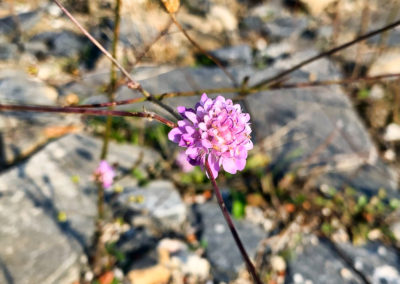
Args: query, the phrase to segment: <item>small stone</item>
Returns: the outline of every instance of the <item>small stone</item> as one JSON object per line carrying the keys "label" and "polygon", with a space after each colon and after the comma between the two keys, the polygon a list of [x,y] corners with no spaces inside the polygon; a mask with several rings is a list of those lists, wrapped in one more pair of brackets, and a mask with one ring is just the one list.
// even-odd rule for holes
{"label": "small stone", "polygon": [[398,271],[392,266],[386,265],[385,265],[375,268],[372,278],[373,279],[373,283],[384,283],[397,284],[399,283],[400,275]]}
{"label": "small stone", "polygon": [[295,283],[302,283],[304,280],[302,275],[298,273],[296,273],[295,275],[294,273],[293,279]]}
{"label": "small stone", "polygon": [[354,265],[356,269],[361,270],[363,269],[364,265],[358,258],[357,261],[356,259]]}
{"label": "small stone", "polygon": [[284,272],[286,269],[286,263],[283,257],[275,255],[271,257],[271,265],[273,270],[279,272]]}
{"label": "small stone", "polygon": [[369,95],[370,98],[375,100],[379,100],[384,98],[385,92],[382,86],[375,84],[371,89]]}
{"label": "small stone", "polygon": [[221,234],[225,232],[225,226],[222,224],[215,224],[214,229],[216,233]]}
{"label": "small stone", "polygon": [[397,241],[400,241],[400,222],[397,222],[393,224],[390,226],[390,228],[394,236]]}
{"label": "small stone", "polygon": [[172,239],[166,238],[161,240],[158,246],[159,249],[165,249],[171,253],[175,253],[179,251],[186,251],[187,249],[187,245],[183,242],[177,239]]}
{"label": "small stone", "polygon": [[353,276],[350,270],[346,268],[342,268],[340,271],[341,276],[345,279],[348,280],[350,280],[352,277]]}
{"label": "small stone", "polygon": [[237,27],[238,23],[236,18],[229,9],[224,6],[218,5],[216,5],[211,8],[210,13],[210,17],[219,21],[222,25],[225,31],[233,31],[237,29]]}
{"label": "small stone", "polygon": [[199,281],[203,281],[209,276],[210,272],[210,264],[206,259],[202,258],[197,255],[190,255],[187,260],[183,265],[182,269],[183,273],[192,275],[197,277]]}
{"label": "small stone", "polygon": [[400,125],[399,125],[395,123],[392,123],[387,126],[387,127],[384,134],[384,140],[388,142],[391,142],[400,140]]}
{"label": "small stone", "polygon": [[377,251],[380,256],[385,256],[387,253],[387,249],[383,246],[379,246],[378,251]]}
{"label": "small stone", "polygon": [[94,275],[92,271],[88,271],[84,274],[84,278],[86,282],[91,282],[93,280],[94,276]]}
{"label": "small stone", "polygon": [[375,229],[371,230],[368,234],[368,239],[373,240],[371,241],[378,240],[382,235],[382,233],[380,229]]}
{"label": "small stone", "polygon": [[383,155],[386,160],[391,162],[395,161],[396,158],[396,154],[394,150],[393,149],[389,149],[385,151]]}

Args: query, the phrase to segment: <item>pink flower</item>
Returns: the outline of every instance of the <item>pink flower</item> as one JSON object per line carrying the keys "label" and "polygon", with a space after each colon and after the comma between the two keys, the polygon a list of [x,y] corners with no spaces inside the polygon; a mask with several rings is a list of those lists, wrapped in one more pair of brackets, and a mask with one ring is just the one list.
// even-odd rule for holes
{"label": "pink flower", "polygon": [[97,181],[101,183],[102,183],[103,187],[107,189],[108,188],[112,186],[113,180],[115,176],[115,172],[113,168],[114,167],[111,167],[107,161],[103,160],[102,160],[97,168],[94,173],[95,179]]}
{"label": "pink flower", "polygon": [[177,164],[183,172],[187,173],[192,171],[194,169],[193,165],[190,164],[185,153],[186,152],[181,152],[177,155],[176,160],[176,162]]}
{"label": "pink flower", "polygon": [[186,108],[182,106],[178,106],[178,111],[184,119],[178,122],[178,127],[172,129],[168,135],[169,139],[182,147],[187,147],[185,153],[190,164],[204,166],[206,157],[215,178],[217,178],[221,165],[226,172],[233,174],[244,169],[247,157],[247,151],[253,149],[253,144],[250,138],[251,129],[249,121],[251,116],[247,113],[242,113],[240,105],[238,104],[233,105],[232,100],[219,96],[215,100],[211,99],[204,93],[194,109]]}

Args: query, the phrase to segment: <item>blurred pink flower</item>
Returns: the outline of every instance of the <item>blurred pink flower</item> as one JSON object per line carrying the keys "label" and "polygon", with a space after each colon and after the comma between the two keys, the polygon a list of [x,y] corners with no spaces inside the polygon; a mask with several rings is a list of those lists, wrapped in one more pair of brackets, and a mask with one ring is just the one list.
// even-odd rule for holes
{"label": "blurred pink flower", "polygon": [[176,162],[177,164],[183,172],[187,173],[192,171],[194,168],[194,166],[190,164],[185,153],[186,152],[181,152],[177,155],[176,160]]}
{"label": "blurred pink flower", "polygon": [[102,183],[103,187],[107,189],[108,188],[112,186],[113,180],[115,176],[115,171],[113,167],[109,165],[108,161],[102,160],[97,168],[94,173],[95,179],[97,181],[101,183]]}
{"label": "blurred pink flower", "polygon": [[200,102],[196,104],[194,109],[179,106],[178,111],[184,119],[177,122],[178,126],[170,131],[168,135],[169,139],[182,147],[187,147],[185,153],[190,164],[204,166],[206,157],[214,177],[217,178],[221,165],[226,172],[233,174],[244,169],[247,157],[247,151],[253,148],[253,144],[250,138],[251,129],[249,121],[251,116],[247,113],[242,113],[241,106],[238,104],[233,105],[232,100],[219,96],[215,99],[211,99],[204,93],[201,98]]}

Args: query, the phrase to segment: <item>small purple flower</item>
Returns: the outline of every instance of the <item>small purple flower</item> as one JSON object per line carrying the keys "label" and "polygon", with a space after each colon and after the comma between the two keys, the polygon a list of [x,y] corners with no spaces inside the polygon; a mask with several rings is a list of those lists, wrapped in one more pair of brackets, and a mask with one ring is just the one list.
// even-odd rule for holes
{"label": "small purple flower", "polygon": [[226,172],[233,174],[244,169],[247,157],[247,151],[253,149],[253,144],[250,138],[251,129],[249,121],[251,116],[247,113],[242,113],[241,108],[239,104],[233,105],[232,100],[219,96],[215,100],[211,99],[204,93],[194,109],[179,106],[178,111],[184,119],[178,122],[178,127],[172,129],[168,135],[169,139],[182,147],[187,147],[185,153],[190,164],[195,166],[198,165],[204,166],[206,157],[215,178],[217,178],[221,165]]}
{"label": "small purple flower", "polygon": [[102,183],[103,187],[107,189],[108,188],[112,186],[113,180],[115,176],[115,172],[112,166],[110,166],[108,162],[104,160],[102,160],[97,168],[94,173],[95,179],[97,181],[101,183]]}

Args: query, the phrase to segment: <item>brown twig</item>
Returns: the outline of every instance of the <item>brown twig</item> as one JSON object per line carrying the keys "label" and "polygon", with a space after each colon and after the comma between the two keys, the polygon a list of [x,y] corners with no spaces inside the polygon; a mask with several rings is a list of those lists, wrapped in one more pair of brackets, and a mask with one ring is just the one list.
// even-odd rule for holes
{"label": "brown twig", "polygon": [[63,113],[70,113],[90,115],[99,116],[105,116],[109,115],[113,116],[134,117],[147,118],[151,120],[156,120],[172,128],[177,127],[176,123],[173,122],[154,113],[142,112],[114,111],[116,110],[97,110],[85,108],[67,107],[45,106],[34,106],[12,105],[8,105],[0,104],[0,110],[9,111],[21,111],[40,112]]}
{"label": "brown twig", "polygon": [[189,41],[193,46],[194,46],[203,54],[208,58],[214,62],[224,73],[232,82],[234,86],[238,86],[238,84],[233,76],[222,64],[217,58],[205,50],[194,40],[191,37],[177,20],[175,16],[175,14],[169,13],[170,16],[172,20],[178,28],[184,35]]}
{"label": "brown twig", "polygon": [[391,29],[399,25],[400,25],[400,19],[398,21],[368,33],[360,36],[353,40],[338,46],[326,51],[322,52],[317,55],[303,61],[288,69],[262,81],[254,86],[252,87],[257,89],[262,86],[270,84],[290,74],[304,66],[324,57],[331,55],[364,40]]}
{"label": "brown twig", "polygon": [[211,170],[208,162],[206,157],[205,162],[205,168],[214,188],[215,194],[220,208],[222,212],[228,226],[244,260],[246,264],[247,268],[255,283],[262,284],[262,283],[257,274],[255,268],[250,259],[244,247],[238,234],[231,218],[222,197],[221,193]]}

